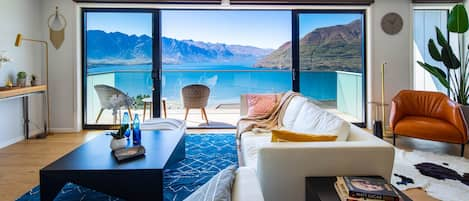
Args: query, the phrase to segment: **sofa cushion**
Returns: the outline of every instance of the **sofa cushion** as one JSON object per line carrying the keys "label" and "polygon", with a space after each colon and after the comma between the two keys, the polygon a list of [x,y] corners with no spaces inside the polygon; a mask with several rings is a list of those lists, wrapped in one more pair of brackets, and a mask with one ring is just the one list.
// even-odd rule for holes
{"label": "sofa cushion", "polygon": [[247,167],[241,167],[237,170],[232,192],[232,201],[262,201],[264,200],[260,185],[257,177],[255,169]]}
{"label": "sofa cushion", "polygon": [[248,115],[249,117],[253,117],[264,116],[271,113],[277,104],[278,100],[277,99],[277,95],[275,94],[246,94],[248,109]]}
{"label": "sofa cushion", "polygon": [[452,143],[460,143],[462,137],[461,136],[457,128],[453,125],[446,121],[434,118],[423,117],[417,116],[407,116],[402,119],[395,125],[394,132],[401,135],[412,137],[416,137],[425,139],[434,140]]}
{"label": "sofa cushion", "polygon": [[322,134],[329,135],[334,135],[338,136],[337,141],[346,141],[350,130],[350,124],[341,118],[322,109],[320,107],[309,101],[304,97],[295,97],[289,105],[287,109],[284,117],[282,121],[284,126],[284,129],[289,130],[296,132],[314,134],[318,135]]}
{"label": "sofa cushion", "polygon": [[272,142],[317,142],[334,141],[338,138],[337,137],[336,135],[326,135],[322,134],[322,135],[309,134],[294,132],[286,130],[278,130],[274,129],[273,131],[272,129]]}
{"label": "sofa cushion", "polygon": [[244,132],[241,138],[241,147],[242,159],[244,163],[244,165],[255,169],[257,168],[257,163],[258,149],[267,143],[270,143],[271,137],[271,133],[263,133],[257,134],[253,132]]}

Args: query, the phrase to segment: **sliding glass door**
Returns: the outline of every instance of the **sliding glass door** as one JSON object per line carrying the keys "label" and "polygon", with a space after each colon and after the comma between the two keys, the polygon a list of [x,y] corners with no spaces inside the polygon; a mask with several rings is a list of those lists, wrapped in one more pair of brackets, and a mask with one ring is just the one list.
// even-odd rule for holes
{"label": "sliding glass door", "polygon": [[83,79],[84,125],[91,127],[98,125],[114,125],[119,123],[124,112],[130,113],[132,117],[136,114],[149,116],[152,103],[152,91],[154,83],[152,78],[153,64],[153,24],[154,13],[145,11],[115,10],[84,10],[83,15]]}
{"label": "sliding glass door", "polygon": [[295,16],[296,32],[296,38],[295,42],[298,49],[295,55],[299,74],[299,82],[298,87],[300,92],[311,99],[321,107],[351,122],[358,123],[363,123],[365,120],[364,114],[365,98],[365,45],[364,12],[360,11],[298,11]]}
{"label": "sliding glass door", "polygon": [[281,93],[292,89],[291,52],[291,11],[263,11],[198,10],[161,10],[162,50],[162,96],[166,102],[168,117],[184,119],[186,111],[183,104],[181,92],[183,87],[194,84],[206,85],[210,90],[208,104],[205,109],[208,121],[206,121],[197,108],[188,112],[186,124],[190,127],[226,127],[231,128],[235,127],[240,115],[240,98],[241,94],[266,93]]}

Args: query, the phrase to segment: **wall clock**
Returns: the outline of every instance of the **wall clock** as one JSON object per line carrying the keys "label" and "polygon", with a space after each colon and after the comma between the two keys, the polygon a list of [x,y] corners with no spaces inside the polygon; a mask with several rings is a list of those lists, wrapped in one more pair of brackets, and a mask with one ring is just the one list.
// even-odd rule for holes
{"label": "wall clock", "polygon": [[395,35],[401,31],[403,27],[403,20],[401,16],[399,14],[392,12],[393,13],[389,13],[384,16],[381,21],[381,27],[384,32],[390,35]]}

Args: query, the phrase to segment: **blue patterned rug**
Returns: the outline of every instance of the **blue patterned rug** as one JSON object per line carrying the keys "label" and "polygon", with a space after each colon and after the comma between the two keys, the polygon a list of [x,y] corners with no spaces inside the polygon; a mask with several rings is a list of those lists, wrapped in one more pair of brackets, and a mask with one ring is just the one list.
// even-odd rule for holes
{"label": "blue patterned rug", "polygon": [[[205,183],[216,174],[223,169],[231,165],[238,165],[235,134],[191,134],[186,136],[186,159],[183,160],[165,170],[164,181],[164,197],[165,201],[181,201]],[[80,201],[117,200],[122,199],[108,197],[103,200],[103,194],[89,189],[71,184],[67,184],[59,194],[56,200]],[[40,187],[38,185],[29,192],[17,199],[17,201],[40,201],[39,195]]]}

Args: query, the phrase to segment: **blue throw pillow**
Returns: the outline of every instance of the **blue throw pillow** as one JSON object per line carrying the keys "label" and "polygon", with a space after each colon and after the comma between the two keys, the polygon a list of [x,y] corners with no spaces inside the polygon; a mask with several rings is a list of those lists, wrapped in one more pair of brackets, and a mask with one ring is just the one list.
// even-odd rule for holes
{"label": "blue throw pillow", "polygon": [[113,197],[97,191],[84,187],[72,183],[68,183],[64,185],[64,186],[58,194],[54,200],[55,201],[109,201],[123,201],[125,200],[119,198]]}

